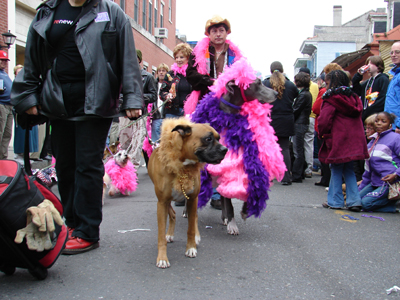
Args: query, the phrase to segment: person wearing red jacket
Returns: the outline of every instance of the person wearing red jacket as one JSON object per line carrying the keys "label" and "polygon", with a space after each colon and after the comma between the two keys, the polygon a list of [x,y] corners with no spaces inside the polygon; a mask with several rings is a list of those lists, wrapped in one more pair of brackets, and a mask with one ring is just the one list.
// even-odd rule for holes
{"label": "person wearing red jacket", "polygon": [[[315,115],[315,123],[314,128],[317,133],[317,137],[318,135],[318,118],[320,114],[322,102],[322,97],[326,91],[325,75],[323,72],[318,78],[317,83],[319,88],[319,92],[317,98],[312,107],[312,110]],[[330,170],[329,165],[321,162],[321,179],[319,182],[315,182],[315,185],[320,186],[328,187],[329,185],[330,178],[331,174]],[[318,149],[320,149],[322,144],[322,140],[318,138]]]}
{"label": "person wearing red jacket", "polygon": [[346,203],[349,210],[354,211],[361,211],[361,200],[358,190],[357,183],[353,168],[353,161],[369,158],[361,115],[363,110],[363,106],[359,97],[352,90],[349,86],[349,79],[346,73],[341,70],[336,70],[326,74],[326,81],[328,84],[328,89],[324,95],[320,115],[318,121],[318,130],[319,138],[323,138],[323,143],[319,152],[319,157],[320,161],[327,164],[331,164],[331,176],[328,194],[327,203],[323,203],[323,207],[327,208],[340,209],[344,207],[344,199],[342,191],[342,178],[343,176],[346,184]]}

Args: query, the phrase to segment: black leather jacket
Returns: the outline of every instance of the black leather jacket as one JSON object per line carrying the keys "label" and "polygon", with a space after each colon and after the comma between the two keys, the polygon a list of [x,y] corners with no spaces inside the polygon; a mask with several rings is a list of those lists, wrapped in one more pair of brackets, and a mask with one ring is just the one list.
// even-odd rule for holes
{"label": "black leather jacket", "polygon": [[311,112],[312,100],[312,96],[310,92],[309,93],[309,88],[305,88],[301,90],[293,104],[293,108],[295,120],[295,124],[300,124],[309,125],[309,116]]}
{"label": "black leather jacket", "polygon": [[[132,30],[129,20],[117,4],[106,0],[88,0],[96,2],[90,10],[77,23],[75,31],[75,41],[85,66],[85,114],[103,117],[112,117],[126,109],[143,109],[143,101],[142,78],[137,60]],[[40,5],[37,13],[29,29],[26,46],[24,68],[18,75],[13,84],[11,96],[11,101],[17,112],[21,113],[34,106],[40,105],[42,113],[51,118],[67,118],[62,95],[60,82],[57,78],[55,69],[56,65],[55,60],[50,59],[51,47],[46,37],[52,23],[55,9],[60,2],[65,0],[50,0]],[[100,19],[100,21],[95,21],[96,17],[108,15],[109,20]],[[121,91],[123,95],[123,102],[120,107],[118,100]]]}
{"label": "black leather jacket", "polygon": [[142,79],[143,83],[143,91],[144,101],[146,106],[151,103],[154,103],[157,99],[157,85],[155,79],[152,74],[142,69],[141,72]]}

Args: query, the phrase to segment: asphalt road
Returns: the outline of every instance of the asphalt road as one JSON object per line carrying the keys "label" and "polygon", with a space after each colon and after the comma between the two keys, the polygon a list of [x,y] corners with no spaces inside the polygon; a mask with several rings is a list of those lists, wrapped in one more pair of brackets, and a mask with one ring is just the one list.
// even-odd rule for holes
{"label": "asphalt road", "polygon": [[[136,192],[128,197],[106,198],[103,212],[104,218],[101,228],[100,248],[83,254],[72,256],[61,256],[48,273],[48,278],[40,282],[23,269],[18,269],[12,277],[0,273],[0,299],[253,299],[400,299],[400,292],[387,295],[386,290],[396,285],[400,287],[400,246],[399,239],[400,225],[399,214],[368,213],[368,215],[383,217],[384,221],[374,218],[361,217],[363,213],[330,210],[321,207],[321,203],[326,200],[326,193],[323,187],[313,186],[321,177],[317,175],[300,183],[295,183],[291,186],[283,186],[277,183],[272,186],[267,208],[260,219],[250,218],[244,221],[240,218],[241,201],[234,200],[240,236],[228,236],[220,218],[220,212],[208,206],[199,211],[199,228],[202,236],[197,258],[185,258],[187,220],[180,217],[182,207],[176,208],[178,216],[174,242],[168,245],[168,255],[171,265],[168,269],[156,268],[157,246],[156,199],[152,184],[145,169],[141,168],[139,172],[140,183]],[[140,231],[121,233],[117,230],[150,229],[150,231]],[[341,218],[344,213],[360,219],[352,220]]]}

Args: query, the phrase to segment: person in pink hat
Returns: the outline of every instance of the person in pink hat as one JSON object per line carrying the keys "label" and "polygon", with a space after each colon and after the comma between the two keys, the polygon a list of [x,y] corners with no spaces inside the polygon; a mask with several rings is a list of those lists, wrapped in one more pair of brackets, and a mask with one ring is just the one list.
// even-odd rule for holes
{"label": "person in pink hat", "polygon": [[7,52],[0,50],[0,159],[7,159],[8,155],[8,149],[12,134],[13,117],[12,110],[12,106],[10,102],[10,96],[12,81],[8,75],[5,70],[8,64],[9,59]]}

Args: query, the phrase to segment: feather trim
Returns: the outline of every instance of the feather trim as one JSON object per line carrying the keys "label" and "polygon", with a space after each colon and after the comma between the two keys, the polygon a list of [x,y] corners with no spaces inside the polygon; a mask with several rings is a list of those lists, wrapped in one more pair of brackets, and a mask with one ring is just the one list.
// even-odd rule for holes
{"label": "feather trim", "polygon": [[110,159],[105,165],[105,171],[110,177],[114,186],[124,195],[128,194],[135,191],[137,187],[137,178],[136,171],[131,161],[128,160],[126,167],[122,168],[118,165],[117,165],[113,159]]}
{"label": "feather trim", "polygon": [[188,64],[186,64],[181,67],[180,67],[175,63],[171,66],[171,70],[174,71],[174,75],[175,77],[177,73],[178,73],[184,76],[185,78],[186,76],[186,70],[188,66]]}
{"label": "feather trim", "polygon": [[277,142],[278,139],[272,126],[270,125],[271,121],[270,115],[272,106],[269,104],[262,104],[255,100],[254,101],[243,103],[241,112],[239,113],[247,117],[249,123],[250,129],[253,133],[258,145],[259,151],[259,157],[265,167],[269,172],[271,176],[271,181],[274,177],[280,182],[283,178],[286,170],[286,166],[283,159],[282,150]]}
{"label": "feather trim", "polygon": [[[266,207],[266,202],[268,198],[268,192],[270,184],[269,179],[270,175],[263,165],[259,157],[259,150],[253,133],[249,128],[250,126],[247,120],[247,117],[240,114],[228,114],[219,109],[219,99],[215,97],[215,93],[210,93],[203,98],[192,116],[192,121],[200,123],[208,123],[218,131],[223,139],[222,141],[228,149],[228,160],[235,155],[239,157],[242,155],[243,169],[237,164],[234,169],[238,172],[231,177],[240,175],[241,181],[239,186],[243,186],[247,193],[246,197],[236,191],[234,196],[231,189],[233,185],[228,182],[224,182],[221,177],[219,181],[219,190],[222,196],[233,198],[237,198],[236,196],[243,198],[247,201],[249,216],[255,215],[258,218]],[[247,175],[247,186],[245,189],[246,179]],[[232,161],[229,162],[232,170]],[[220,173],[219,176],[223,176],[226,174]],[[229,195],[223,193],[230,191]],[[206,188],[203,184],[201,188]]]}
{"label": "feather trim", "polygon": [[[147,156],[150,157],[152,153],[153,149],[153,148],[149,141],[148,137],[152,138],[151,137],[151,117],[147,117],[146,127],[147,133],[147,135],[144,140],[142,149],[146,152]],[[153,104],[151,103],[149,104],[148,105],[148,111],[151,112],[152,110]]]}
{"label": "feather trim", "polygon": [[217,80],[213,86],[209,87],[210,91],[215,92],[215,97],[219,98],[223,95],[227,93],[226,85],[229,81],[234,80],[236,86],[240,87],[246,90],[253,81],[257,78],[256,73],[249,63],[246,58],[243,57],[238,60],[230,67],[225,69],[224,73],[220,74]]}
{"label": "feather trim", "polygon": [[193,90],[186,100],[184,104],[184,111],[185,115],[189,115],[193,113],[195,110],[197,106],[201,93],[200,91]]}
{"label": "feather trim", "polygon": [[205,206],[208,202],[212,195],[212,179],[206,168],[204,168],[201,172],[201,188],[200,192],[198,196],[198,207],[201,208]]}
{"label": "feather trim", "polygon": [[[208,36],[199,41],[196,46],[193,50],[193,54],[197,60],[194,65],[199,73],[205,75],[209,75],[210,71],[210,67],[209,46],[210,40]],[[194,112],[198,103],[200,99],[201,91],[193,91],[188,97],[184,105],[184,109],[185,115],[189,115]],[[233,61],[234,63],[242,58],[242,54],[238,46],[233,43],[229,40],[226,40],[226,43],[229,44],[229,48],[235,57]]]}
{"label": "feather trim", "polygon": [[146,153],[148,157],[150,157],[153,151],[153,148],[148,139],[148,137],[146,137],[143,144],[143,148],[142,148]]}
{"label": "feather trim", "polygon": [[196,58],[196,61],[194,65],[197,69],[198,72],[205,75],[209,73],[209,69],[207,73],[207,59],[209,59],[209,54],[208,50],[210,41],[209,37],[206,37],[199,41],[193,50],[193,53]]}

